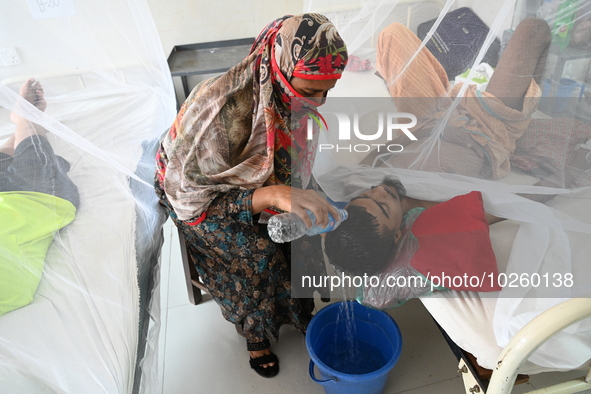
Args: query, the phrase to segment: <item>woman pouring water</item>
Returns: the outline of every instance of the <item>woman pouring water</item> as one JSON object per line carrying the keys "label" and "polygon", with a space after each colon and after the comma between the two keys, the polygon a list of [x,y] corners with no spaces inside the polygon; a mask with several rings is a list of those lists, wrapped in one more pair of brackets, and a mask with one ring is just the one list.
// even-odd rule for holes
{"label": "woman pouring water", "polygon": [[338,212],[314,191],[301,189],[294,186],[306,187],[310,180],[315,148],[314,139],[308,142],[306,125],[309,117],[319,119],[315,107],[322,104],[328,92],[341,76],[347,61],[346,46],[333,25],[323,16],[316,13],[282,17],[270,23],[257,37],[249,55],[239,64],[221,76],[204,81],[196,86],[182,106],[174,123],[165,137],[158,152],[155,187],[162,204],[186,238],[199,275],[220,307],[224,318],[240,327],[247,341],[251,367],[262,376],[273,377],[279,370],[277,357],[271,352],[269,339],[277,339],[280,326],[289,323],[302,332],[306,330],[313,308],[313,299],[291,299],[290,246],[277,244],[270,240],[265,226],[259,224],[257,215],[267,208],[296,213],[309,226],[313,225],[305,210],[311,211],[321,225],[327,225],[330,215],[337,218]]}

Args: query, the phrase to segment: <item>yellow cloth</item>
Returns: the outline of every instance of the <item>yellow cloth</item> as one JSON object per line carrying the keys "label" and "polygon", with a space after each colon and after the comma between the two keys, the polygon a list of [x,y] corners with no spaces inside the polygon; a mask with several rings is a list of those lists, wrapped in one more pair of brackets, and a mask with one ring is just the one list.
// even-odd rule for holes
{"label": "yellow cloth", "polygon": [[71,202],[51,195],[33,192],[1,192],[0,198],[0,315],[29,304],[32,300],[40,281],[44,266],[45,257],[56,232],[71,222],[75,216],[76,209]]}
{"label": "yellow cloth", "polygon": [[[424,47],[418,52],[421,42],[417,36],[400,23],[393,23],[384,29],[379,36],[376,68],[387,83],[390,94],[394,97],[398,111],[411,113],[417,116],[418,122],[416,127],[411,130],[415,133],[422,128],[433,125],[435,120],[441,116],[451,104],[451,99],[456,98],[463,84],[457,84],[450,90],[446,72],[437,59]],[[531,120],[531,116],[536,110],[542,91],[533,78],[526,93],[522,110],[518,111],[505,105],[502,101],[491,94],[477,90],[476,85],[471,85],[467,88],[448,125],[467,131],[474,140],[483,147],[491,163],[492,177],[496,179],[506,175],[510,170],[509,158],[515,147],[515,141],[523,135]]]}

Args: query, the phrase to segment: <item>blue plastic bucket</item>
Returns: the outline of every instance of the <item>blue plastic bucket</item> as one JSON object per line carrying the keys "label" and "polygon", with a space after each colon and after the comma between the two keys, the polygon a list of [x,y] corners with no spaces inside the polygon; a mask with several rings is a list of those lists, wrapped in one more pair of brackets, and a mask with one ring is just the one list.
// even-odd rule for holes
{"label": "blue plastic bucket", "polygon": [[[332,304],[320,310],[311,320],[306,333],[306,345],[311,359],[309,369],[312,380],[323,386],[327,394],[380,394],[386,383],[389,371],[393,368],[399,358],[402,346],[402,340],[399,328],[391,316],[384,312],[368,308],[354,301],[346,301]],[[314,365],[319,370],[319,377],[315,376]]]}
{"label": "blue plastic bucket", "polygon": [[579,97],[579,101],[584,92],[584,85],[572,79],[566,78],[561,78],[554,95],[550,97],[552,93],[552,80],[548,79],[542,81],[542,98],[539,105],[541,110],[547,112],[560,113],[565,111],[569,105],[575,103],[575,101],[571,99],[576,88],[580,88]]}

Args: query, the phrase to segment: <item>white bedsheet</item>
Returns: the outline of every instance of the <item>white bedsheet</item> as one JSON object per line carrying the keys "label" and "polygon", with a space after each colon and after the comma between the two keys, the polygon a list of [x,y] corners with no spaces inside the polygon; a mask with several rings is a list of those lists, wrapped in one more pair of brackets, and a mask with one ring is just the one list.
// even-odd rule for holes
{"label": "white bedsheet", "polygon": [[[494,369],[503,348],[517,331],[536,316],[553,305],[559,303],[561,299],[528,299],[515,301],[511,298],[498,298],[498,293],[487,294],[470,292],[445,291],[420,299],[438,323],[456,344],[476,357],[479,364],[487,369]],[[550,371],[570,370],[589,366],[591,357],[591,318],[579,322],[552,338],[538,349],[520,369],[519,373],[532,374]],[[520,227],[516,222],[506,221],[491,225],[491,237],[500,272],[505,272],[510,258],[511,246]],[[588,205],[588,199],[591,194],[588,190],[568,196],[555,198],[549,205],[563,212],[586,222],[591,222],[591,212]],[[591,256],[591,248],[588,237],[574,237],[571,241],[571,248],[574,253],[580,253],[587,256]],[[591,279],[590,267],[586,271],[574,273]],[[520,310],[513,310],[517,305]],[[573,335],[575,329],[579,332]]]}
{"label": "white bedsheet", "polygon": [[[490,293],[481,297],[478,293],[447,291],[428,297],[420,298],[428,310],[456,344],[474,355],[483,367],[493,369],[504,346],[527,322],[560,301],[551,299],[531,299],[531,295],[517,302],[507,297],[494,297],[499,293]],[[591,318],[578,323],[540,348],[519,371],[531,374],[547,371],[570,370],[588,364],[591,357]],[[519,264],[525,260],[531,260],[526,247],[512,249],[513,243],[519,229],[519,223],[506,221],[491,226],[491,236],[500,271],[505,273],[507,269],[520,272]],[[330,97],[390,97],[384,81],[375,75],[375,71],[353,72],[346,71],[342,79],[330,93]],[[587,190],[581,194],[572,194],[554,199],[550,206],[587,224],[591,223],[591,210],[588,205],[591,192]],[[442,201],[450,192],[448,185],[454,183],[441,180],[437,186],[421,185],[421,179],[406,178],[402,175],[403,183],[409,188],[408,180],[412,180],[410,187],[417,194],[412,197]],[[570,251],[579,255],[579,262],[591,255],[591,245],[588,234],[577,236],[570,233]],[[497,181],[507,185],[526,185],[522,192],[528,192],[526,187],[534,184],[539,180],[531,176],[512,172]],[[510,211],[515,215],[524,218],[530,213],[523,211],[512,200],[494,205],[501,213]],[[588,268],[574,274],[581,278],[591,278],[591,263]],[[560,231],[551,230],[547,237],[560,236]],[[557,254],[565,252],[559,243],[555,243]],[[544,264],[541,260],[539,271],[543,275]],[[474,180],[474,191],[478,189],[478,180]],[[536,226],[530,226],[529,230],[536,231]],[[353,192],[349,189],[344,195]],[[327,188],[321,183],[322,187],[328,192]],[[447,199],[456,194],[450,194]]]}
{"label": "white bedsheet", "polygon": [[[55,135],[84,129],[83,137],[93,149],[74,147],[54,135],[50,136],[57,153],[65,157],[72,166],[69,176],[79,189],[81,204],[74,221],[57,235],[48,252],[44,273],[38,290],[31,304],[0,317],[0,393],[132,393],[138,345],[139,304],[138,273],[135,244],[136,224],[135,201],[129,188],[130,168],[132,173],[142,153],[141,140],[153,133],[154,127],[162,127],[162,108],[158,98],[139,92],[136,101],[127,93],[122,95],[112,94],[94,97],[60,96],[48,99],[48,115],[64,121],[56,126]],[[140,105],[146,110],[121,122],[117,121],[121,113],[132,114]],[[108,163],[109,156],[118,162]]]}

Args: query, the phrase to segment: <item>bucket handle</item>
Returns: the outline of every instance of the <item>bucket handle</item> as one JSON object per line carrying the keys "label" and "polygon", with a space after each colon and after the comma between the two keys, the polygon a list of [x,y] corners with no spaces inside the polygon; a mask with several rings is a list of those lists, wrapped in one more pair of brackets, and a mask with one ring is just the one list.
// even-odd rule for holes
{"label": "bucket handle", "polygon": [[332,379],[324,380],[320,380],[315,377],[314,367],[315,365],[313,361],[314,360],[310,360],[309,368],[309,372],[311,379],[315,382],[319,384],[324,385],[328,384],[332,382],[337,382],[338,378],[334,377]]}

